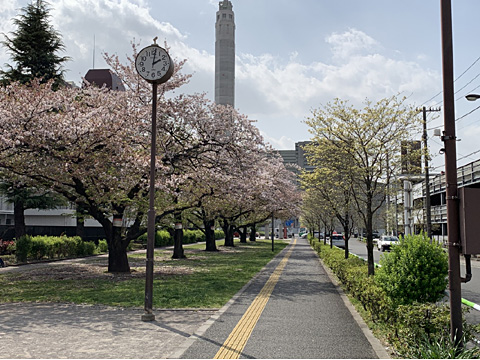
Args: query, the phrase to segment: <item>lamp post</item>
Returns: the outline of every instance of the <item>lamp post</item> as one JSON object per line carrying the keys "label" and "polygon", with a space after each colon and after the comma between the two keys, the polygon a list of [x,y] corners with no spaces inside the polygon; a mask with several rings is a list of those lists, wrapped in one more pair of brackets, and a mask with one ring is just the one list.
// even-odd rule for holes
{"label": "lamp post", "polygon": [[272,222],[271,233],[272,231],[271,236],[272,253],[274,250],[274,223],[275,217],[274,219],[274,214],[272,211]]}

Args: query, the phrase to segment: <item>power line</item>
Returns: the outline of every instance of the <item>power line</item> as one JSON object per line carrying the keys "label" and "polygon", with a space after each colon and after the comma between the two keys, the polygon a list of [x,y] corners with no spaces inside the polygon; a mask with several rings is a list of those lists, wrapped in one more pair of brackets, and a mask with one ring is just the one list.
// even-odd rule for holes
{"label": "power line", "polygon": [[[457,122],[471,114],[479,109],[480,109],[480,106],[477,107],[469,112],[456,119],[455,118],[455,122]],[[433,130],[439,128],[440,128],[444,125],[443,124],[438,126],[427,129],[429,130]]]}
{"label": "power line", "polygon": [[476,154],[480,152],[480,150],[476,150],[478,151],[475,151],[467,155],[465,155],[459,158],[457,158],[457,161],[460,160],[464,159],[471,156],[472,155]]}
{"label": "power line", "polygon": [[[453,81],[455,82],[458,80],[479,61],[480,61],[480,57],[479,57],[463,72]],[[422,106],[434,99],[439,95],[443,93],[443,90],[442,90],[431,98],[426,101],[422,104]],[[436,106],[442,103],[444,101],[442,100],[438,104],[434,105]]]}

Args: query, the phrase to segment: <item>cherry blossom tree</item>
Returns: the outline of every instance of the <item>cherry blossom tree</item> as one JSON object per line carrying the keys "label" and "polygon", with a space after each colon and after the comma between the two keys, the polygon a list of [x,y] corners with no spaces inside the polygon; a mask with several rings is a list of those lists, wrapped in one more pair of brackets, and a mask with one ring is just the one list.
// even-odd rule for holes
{"label": "cherry blossom tree", "polygon": [[[109,272],[129,272],[126,250],[131,240],[146,232],[145,216],[147,209],[151,130],[150,126],[152,94],[150,85],[141,79],[134,69],[134,61],[137,51],[133,44],[133,54],[124,65],[116,56],[106,57],[107,62],[124,83],[126,92],[111,91],[87,85],[81,89],[63,88],[53,91],[51,82],[32,81],[29,86],[13,83],[0,90],[0,167],[26,179],[32,185],[50,188],[82,208],[102,225],[109,244]],[[176,62],[174,75],[168,82],[159,86],[157,122],[156,195],[157,220],[203,204],[225,211],[233,204],[247,206],[251,212],[256,197],[265,201],[270,196],[275,199],[266,211],[284,211],[277,201],[291,192],[279,187],[289,186],[278,160],[266,161],[264,141],[252,121],[231,108],[210,103],[203,94],[175,95],[174,91],[187,82],[190,76],[181,73],[183,62]],[[122,227],[114,226],[113,218],[123,219]],[[267,183],[260,187],[261,179],[268,179]]]}

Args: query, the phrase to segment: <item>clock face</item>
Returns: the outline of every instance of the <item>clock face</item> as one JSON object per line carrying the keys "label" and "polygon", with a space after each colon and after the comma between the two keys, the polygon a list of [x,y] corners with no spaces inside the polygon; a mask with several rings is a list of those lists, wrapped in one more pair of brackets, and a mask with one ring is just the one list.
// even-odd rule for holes
{"label": "clock face", "polygon": [[136,69],[140,76],[149,82],[160,84],[165,82],[170,78],[173,73],[173,69],[174,67],[170,57],[166,50],[156,45],[151,45],[141,50],[137,56],[135,63]]}

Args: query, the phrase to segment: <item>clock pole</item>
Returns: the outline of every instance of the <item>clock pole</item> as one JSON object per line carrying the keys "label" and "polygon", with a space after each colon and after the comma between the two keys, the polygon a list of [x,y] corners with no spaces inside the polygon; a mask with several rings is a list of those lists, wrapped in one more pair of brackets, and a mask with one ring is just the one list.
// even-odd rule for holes
{"label": "clock pole", "polygon": [[142,321],[155,321],[155,316],[153,313],[153,282],[154,260],[155,230],[155,173],[156,163],[157,107],[158,85],[167,82],[173,74],[174,66],[167,51],[156,44],[157,37],[154,37],[154,44],[142,49],[137,56],[135,62],[136,69],[140,76],[148,82],[152,84],[152,123],[150,171],[149,204],[147,232],[146,272],[145,293],[145,313],[141,316]]}
{"label": "clock pole", "polygon": [[151,152],[150,177],[149,204],[147,231],[147,244],[146,267],[145,299],[145,312],[142,316],[142,321],[155,321],[155,316],[152,309],[153,305],[153,280],[154,258],[155,232],[155,210],[154,206],[155,194],[155,176],[156,154],[156,125],[157,103],[157,94],[158,84],[154,82],[152,85],[153,100],[152,98],[152,119]]}

